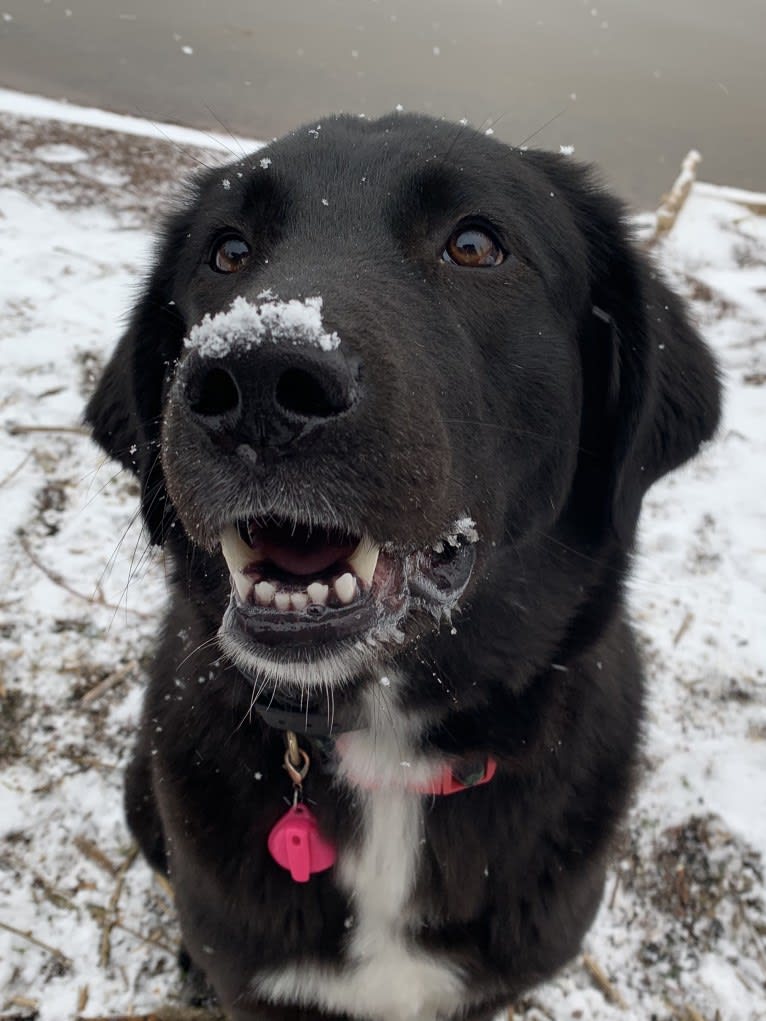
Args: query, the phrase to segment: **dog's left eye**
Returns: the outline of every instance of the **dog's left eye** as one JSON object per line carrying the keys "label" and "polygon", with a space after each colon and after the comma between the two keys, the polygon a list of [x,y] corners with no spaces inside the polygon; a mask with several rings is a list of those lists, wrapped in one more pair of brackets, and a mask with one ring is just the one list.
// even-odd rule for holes
{"label": "dog's left eye", "polygon": [[479,226],[465,226],[457,229],[452,233],[442,254],[442,259],[447,262],[464,267],[490,267],[500,265],[505,260],[505,253],[497,240],[490,232]]}
{"label": "dog's left eye", "polygon": [[244,268],[249,261],[251,253],[251,247],[243,238],[237,235],[229,235],[216,242],[212,249],[209,262],[211,267],[219,273],[234,273]]}

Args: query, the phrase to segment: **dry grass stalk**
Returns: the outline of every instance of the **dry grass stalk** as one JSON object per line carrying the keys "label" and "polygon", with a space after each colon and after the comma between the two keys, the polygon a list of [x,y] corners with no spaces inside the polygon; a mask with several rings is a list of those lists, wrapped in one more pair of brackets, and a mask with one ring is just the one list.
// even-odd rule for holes
{"label": "dry grass stalk", "polygon": [[52,583],[62,588],[74,597],[91,605],[99,605],[118,613],[122,608],[126,612],[144,619],[152,619],[151,615],[143,613],[134,609],[113,604],[101,598],[88,596],[73,588],[61,575],[47,567],[37,556],[31,547],[25,534],[20,531],[18,535],[20,545],[32,563],[47,576]]}
{"label": "dry grass stalk", "polygon": [[138,664],[136,660],[132,660],[118,668],[97,684],[82,696],[81,701],[83,705],[91,704],[108,691],[119,685],[132,672],[138,669]]}
{"label": "dry grass stalk", "polygon": [[78,1014],[86,1009],[89,998],[89,985],[81,986],[78,992],[77,1009]]}
{"label": "dry grass stalk", "polygon": [[6,427],[6,431],[12,436],[39,433],[73,434],[86,436],[90,434],[90,430],[87,427],[66,425],[53,425],[49,426],[41,425],[29,425],[11,424]]}
{"label": "dry grass stalk", "polygon": [[178,952],[178,948],[172,946],[159,938],[141,933],[125,924],[120,918],[113,921],[112,927],[126,933],[144,944],[156,947],[160,949],[171,956],[175,956]]}
{"label": "dry grass stalk", "polygon": [[138,848],[134,846],[129,852],[118,871],[114,889],[104,916],[100,953],[100,963],[103,968],[108,967],[111,951],[111,934],[112,930],[118,922],[117,910],[126,874],[137,857]]}
{"label": "dry grass stalk", "polygon": [[584,954],[582,960],[583,965],[605,997],[608,1000],[623,1010],[627,1009],[627,1005],[624,1000],[619,991],[612,983],[601,967],[591,955]]}
{"label": "dry grass stalk", "polygon": [[673,645],[677,646],[688,630],[694,619],[694,614],[689,610],[685,615],[681,624],[676,634],[673,639]]}
{"label": "dry grass stalk", "polygon": [[168,1007],[159,1009],[149,1014],[129,1014],[102,1016],[87,1018],[79,1015],[76,1021],[226,1021],[225,1015],[218,1011],[212,1011],[190,1007],[180,1008]]}
{"label": "dry grass stalk", "polygon": [[654,232],[647,240],[647,246],[655,243],[662,237],[668,234],[673,227],[689,195],[696,178],[697,170],[702,158],[698,150],[691,150],[683,160],[681,170],[670,191],[663,199],[655,215],[656,220]]}
{"label": "dry grass stalk", "polygon": [[118,874],[119,869],[95,843],[87,838],[82,836],[76,836],[73,841],[75,846],[82,854],[100,867],[110,875],[114,877]]}
{"label": "dry grass stalk", "polygon": [[37,1010],[38,1006],[38,1001],[29,997],[19,995],[15,995],[8,1000],[8,1005],[21,1008],[25,1010]]}
{"label": "dry grass stalk", "polygon": [[20,473],[32,456],[33,452],[29,451],[26,455],[16,467],[0,481],[0,489],[11,481]]}
{"label": "dry grass stalk", "polygon": [[684,1017],[684,1021],[704,1021],[703,1017],[696,1009],[692,1007],[687,1005],[684,1009],[685,1016]]}
{"label": "dry grass stalk", "polygon": [[67,967],[71,966],[72,962],[70,958],[58,949],[38,939],[29,932],[20,929],[8,923],[0,921],[0,928],[13,934],[42,949],[57,959],[59,962]]}

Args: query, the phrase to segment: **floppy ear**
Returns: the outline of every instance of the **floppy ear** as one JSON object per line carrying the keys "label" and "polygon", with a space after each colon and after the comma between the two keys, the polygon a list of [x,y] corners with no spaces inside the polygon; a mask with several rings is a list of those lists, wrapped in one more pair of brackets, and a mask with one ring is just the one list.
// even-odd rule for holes
{"label": "floppy ear", "polygon": [[715,432],[720,416],[720,383],[714,357],[691,324],[681,300],[668,289],[646,257],[631,240],[623,206],[600,188],[590,169],[553,155],[535,153],[533,158],[543,166],[552,181],[566,195],[589,254],[590,299],[580,330],[584,388],[580,445],[584,455],[579,488],[587,493],[580,506],[594,508],[595,491],[601,490],[600,509],[603,520],[626,546],[632,542],[644,493],[652,483],[693,456]]}
{"label": "floppy ear", "polygon": [[142,513],[152,542],[160,546],[173,512],[167,497],[160,457],[160,432],[163,389],[169,368],[175,363],[185,331],[185,324],[172,301],[170,272],[173,244],[170,228],[154,269],[133,311],[129,325],[108,362],[86,407],[84,420],[91,426],[94,439],[108,454],[134,473],[140,481]]}
{"label": "floppy ear", "polygon": [[633,323],[622,325],[620,307],[624,308],[629,296],[617,294],[617,308],[613,315],[616,336],[614,342],[620,357],[620,388],[612,513],[613,528],[621,537],[632,535],[636,525],[644,493],[657,479],[694,456],[702,443],[714,435],[720,419],[721,389],[717,366],[709,349],[692,326],[681,300],[665,285],[645,259],[641,258],[638,271],[639,289],[633,300],[639,301],[643,329],[640,334]]}

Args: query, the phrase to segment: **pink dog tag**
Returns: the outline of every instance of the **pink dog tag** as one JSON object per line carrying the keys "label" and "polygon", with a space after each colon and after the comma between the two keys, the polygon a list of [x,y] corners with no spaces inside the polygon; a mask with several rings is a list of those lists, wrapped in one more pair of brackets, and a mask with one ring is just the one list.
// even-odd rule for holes
{"label": "pink dog tag", "polygon": [[267,846],[272,857],[280,866],[290,871],[291,877],[295,882],[304,883],[308,881],[311,875],[329,869],[336,860],[336,849],[321,836],[316,820],[311,811],[303,804],[296,804],[290,808],[274,826],[269,834]]}

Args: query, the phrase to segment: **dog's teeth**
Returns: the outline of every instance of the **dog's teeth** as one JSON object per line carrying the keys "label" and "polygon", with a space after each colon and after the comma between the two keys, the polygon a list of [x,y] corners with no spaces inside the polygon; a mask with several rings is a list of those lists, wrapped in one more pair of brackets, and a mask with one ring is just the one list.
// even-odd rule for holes
{"label": "dog's teeth", "polygon": [[289,592],[283,591],[277,591],[275,595],[274,600],[277,609],[281,611],[285,611],[289,609],[291,600]]}
{"label": "dog's teeth", "polygon": [[274,599],[276,589],[272,584],[266,581],[262,581],[255,585],[254,591],[256,601],[259,605],[266,606],[270,605]]}
{"label": "dog's teeth", "polygon": [[257,559],[254,552],[244,541],[240,536],[235,526],[229,525],[223,531],[220,537],[221,549],[232,577],[235,577]]}
{"label": "dog's teeth", "polygon": [[305,609],[309,602],[309,595],[305,592],[293,592],[290,596],[291,607],[295,610],[301,611]]}
{"label": "dog's teeth", "polygon": [[234,585],[240,600],[245,603],[249,601],[250,594],[252,590],[252,582],[242,573],[254,560],[253,550],[241,539],[235,526],[229,525],[223,531],[220,538],[222,552],[227,564]]}
{"label": "dog's teeth", "polygon": [[358,578],[369,587],[372,583],[380,552],[380,547],[368,539],[362,539],[353,554],[349,559],[349,564]]}
{"label": "dog's teeth", "polygon": [[309,598],[312,603],[322,605],[326,605],[328,599],[329,591],[328,585],[318,582],[314,582],[307,587],[307,593]]}
{"label": "dog's teeth", "polygon": [[252,582],[246,576],[239,572],[230,576],[235,587],[239,598],[242,603],[248,603],[250,600],[250,596],[253,590]]}
{"label": "dog's teeth", "polygon": [[335,593],[339,601],[344,605],[351,603],[355,596],[356,592],[356,584],[354,576],[348,572],[339,577],[334,584]]}

